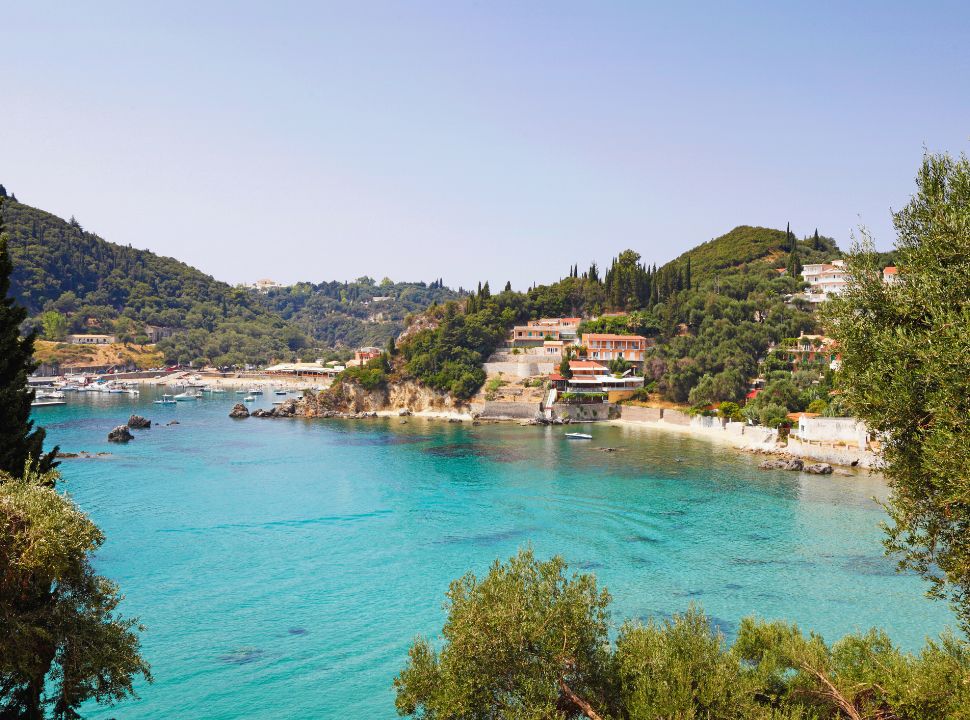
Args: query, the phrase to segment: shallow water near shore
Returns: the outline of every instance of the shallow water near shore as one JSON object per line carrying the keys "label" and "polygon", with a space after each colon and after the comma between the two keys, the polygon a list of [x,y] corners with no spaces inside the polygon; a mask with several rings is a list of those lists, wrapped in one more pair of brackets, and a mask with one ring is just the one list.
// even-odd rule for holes
{"label": "shallow water near shore", "polygon": [[[593,572],[614,596],[613,619],[665,617],[698,602],[729,637],[746,614],[790,619],[831,639],[875,624],[888,629],[894,640],[910,650],[954,621],[945,605],[925,599],[919,578],[895,573],[893,561],[882,556],[878,525],[884,515],[871,496],[885,497],[882,480],[865,474],[824,477],[756,469],[756,459],[688,437],[626,427],[586,426],[594,441],[567,441],[562,428],[456,424],[399,418],[360,421],[230,420],[227,411],[241,398],[231,393],[175,406],[152,405],[155,389],[138,397],[73,395],[66,406],[39,409],[34,416],[63,451],[111,452],[109,457],[63,461],[63,486],[106,532],[107,541],[96,559],[99,571],[119,582],[127,597],[123,609],[149,627],[142,640],[157,682],[139,688],[142,699],[111,708],[86,708],[91,718],[395,718],[391,685],[414,635],[439,632],[445,616],[441,604],[450,581],[468,571],[483,573],[491,563],[530,543],[542,558],[559,552],[576,571]],[[105,435],[134,411],[161,423],[122,446],[108,444]],[[254,405],[268,407],[275,397],[269,393]]]}

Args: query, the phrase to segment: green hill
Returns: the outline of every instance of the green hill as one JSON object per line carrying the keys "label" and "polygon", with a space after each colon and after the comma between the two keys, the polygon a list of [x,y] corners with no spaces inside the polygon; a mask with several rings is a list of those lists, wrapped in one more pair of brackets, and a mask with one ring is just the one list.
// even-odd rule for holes
{"label": "green hill", "polygon": [[147,324],[170,329],[174,334],[158,344],[168,361],[231,364],[265,362],[290,355],[308,342],[303,333],[266,307],[255,293],[229,286],[180,261],[107,241],[83,229],[75,220],[68,221],[8,198],[3,201],[3,223],[15,269],[11,287],[18,301],[28,308],[33,325],[41,326],[45,313],[55,334],[93,332],[114,333],[121,339],[144,342]]}
{"label": "green hill", "polygon": [[66,333],[107,333],[135,342],[147,342],[146,326],[155,326],[172,335],[158,344],[167,362],[226,365],[261,364],[298,355],[312,356],[331,348],[349,349],[362,345],[381,345],[404,329],[406,316],[462,295],[438,282],[395,283],[363,277],[353,282],[300,283],[263,294],[246,288],[232,287],[178,260],[106,241],[94,233],[86,232],[74,218],[69,221],[1,195],[4,228],[15,268],[12,280],[13,293],[30,313],[29,323],[38,328],[47,339],[58,340]]}
{"label": "green hill", "polygon": [[[692,278],[698,282],[711,279],[722,270],[758,261],[766,263],[771,267],[785,267],[789,252],[791,239],[786,231],[769,228],[742,225],[719,237],[698,245],[667,264],[664,268],[684,266],[690,257]],[[835,241],[830,238],[814,235],[795,241],[801,263],[821,262],[840,257],[841,253]]]}

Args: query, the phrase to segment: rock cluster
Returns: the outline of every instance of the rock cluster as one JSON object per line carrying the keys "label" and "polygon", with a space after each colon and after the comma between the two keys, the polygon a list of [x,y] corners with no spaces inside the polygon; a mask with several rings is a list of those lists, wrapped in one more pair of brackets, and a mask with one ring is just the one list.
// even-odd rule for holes
{"label": "rock cluster", "polygon": [[277,406],[270,409],[256,409],[251,414],[252,417],[263,418],[279,418],[292,417],[297,414],[297,400],[290,399]]}
{"label": "rock cluster", "polygon": [[127,424],[130,429],[149,429],[152,424],[150,420],[138,415],[132,414],[128,420]]}
{"label": "rock cluster", "polygon": [[833,473],[833,466],[827,463],[816,463],[806,465],[803,460],[796,458],[789,459],[768,459],[759,464],[760,469],[775,469],[793,471],[800,471],[812,474],[817,474],[821,475]]}
{"label": "rock cluster", "polygon": [[126,425],[120,425],[111,430],[108,434],[107,438],[109,442],[126,443],[134,439],[134,437],[131,433],[129,427]]}
{"label": "rock cluster", "polygon": [[251,415],[248,409],[243,403],[236,403],[230,412],[229,417],[238,419],[243,418],[247,418]]}

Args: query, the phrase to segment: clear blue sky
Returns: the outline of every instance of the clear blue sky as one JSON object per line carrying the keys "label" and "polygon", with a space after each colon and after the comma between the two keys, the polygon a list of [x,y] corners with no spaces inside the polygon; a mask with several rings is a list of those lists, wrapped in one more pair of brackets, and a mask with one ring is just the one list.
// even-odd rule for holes
{"label": "clear blue sky", "polygon": [[443,278],[451,285],[512,281],[516,287],[557,279],[574,262],[604,261],[628,246],[658,264],[741,223],[831,234],[843,245],[860,222],[872,229],[881,248],[892,244],[890,210],[906,204],[923,150],[959,152],[970,149],[970,4],[963,2],[778,3],[416,2],[7,3],[0,18],[0,180],[23,201],[79,221],[107,239],[177,257],[231,283],[267,276],[281,281],[350,279],[364,274],[406,280]]}

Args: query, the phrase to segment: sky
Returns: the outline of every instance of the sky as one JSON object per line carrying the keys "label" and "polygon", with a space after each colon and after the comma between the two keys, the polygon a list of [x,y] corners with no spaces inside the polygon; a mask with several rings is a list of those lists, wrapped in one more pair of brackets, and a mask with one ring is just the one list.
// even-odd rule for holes
{"label": "sky", "polygon": [[368,1],[354,2],[7,3],[0,15],[0,181],[23,202],[69,218],[110,241],[176,257],[228,282],[350,280],[363,275],[407,281],[442,279],[452,287],[511,281],[516,289],[561,278],[572,264],[604,263],[626,247],[659,264],[740,224],[759,225],[832,236],[845,248],[861,224],[888,250],[894,240],[891,212],[908,202],[923,152],[970,152],[970,2],[786,2],[744,3]]}

